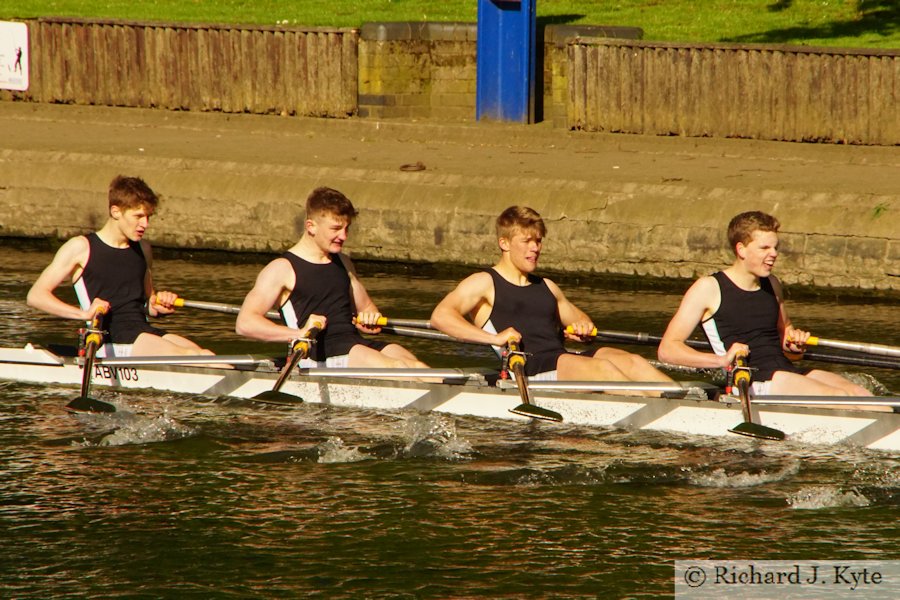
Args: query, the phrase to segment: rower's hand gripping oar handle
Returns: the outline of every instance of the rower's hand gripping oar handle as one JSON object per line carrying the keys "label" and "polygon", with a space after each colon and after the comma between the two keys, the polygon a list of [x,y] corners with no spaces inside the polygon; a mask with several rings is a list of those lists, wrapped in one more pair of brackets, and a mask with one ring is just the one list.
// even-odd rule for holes
{"label": "rower's hand gripping oar handle", "polygon": [[291,342],[291,350],[292,356],[299,354],[301,359],[308,356],[312,348],[316,343],[316,338],[322,329],[323,325],[320,321],[315,321],[307,332],[306,337],[298,338]]}
{"label": "rower's hand gripping oar handle", "polygon": [[[587,334],[587,337],[594,337],[598,336],[601,332],[595,327]],[[573,326],[570,325],[565,328],[565,333],[570,334],[576,334]]]}
{"label": "rower's hand gripping oar handle", "polygon": [[521,352],[518,340],[510,339],[507,343],[502,355],[502,359],[500,373],[502,379],[509,379],[509,372],[512,372],[518,376],[517,370],[520,370],[524,375],[524,369],[526,361],[525,353]]}
{"label": "rower's hand gripping oar handle", "polygon": [[736,354],[733,369],[733,385],[739,389],[745,388],[749,390],[751,379],[751,369],[748,363],[748,353],[743,351]]}
{"label": "rower's hand gripping oar handle", "polygon": [[102,345],[103,337],[103,331],[101,330],[102,320],[107,311],[106,307],[100,306],[96,311],[90,322],[88,328],[85,333],[83,350],[87,356],[89,350],[87,349],[93,345],[94,351]]}

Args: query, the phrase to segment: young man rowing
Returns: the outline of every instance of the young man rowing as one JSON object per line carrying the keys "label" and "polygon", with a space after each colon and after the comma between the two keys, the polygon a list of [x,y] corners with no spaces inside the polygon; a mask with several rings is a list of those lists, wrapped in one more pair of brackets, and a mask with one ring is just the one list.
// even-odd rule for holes
{"label": "young man rowing", "polygon": [[[752,393],[763,395],[869,396],[869,391],[834,373],[821,370],[801,371],[783,354],[802,352],[810,333],[793,327],[784,307],[782,285],[772,273],[778,254],[778,231],[780,224],[773,216],[760,212],[746,212],[733,217],[728,227],[728,240],[735,257],[733,264],[725,270],[697,280],[686,293],[678,310],[669,324],[658,349],[659,359],[666,362],[696,367],[729,367],[739,352],[749,352],[749,364],[752,369]],[[698,325],[702,325],[715,353],[700,352],[689,347],[685,342]]]}
{"label": "young man rowing", "polygon": [[[503,211],[495,223],[501,257],[493,268],[472,275],[465,279],[437,305],[431,317],[431,323],[440,330],[457,338],[501,347],[511,340],[521,341],[521,349],[527,353],[525,374],[535,379],[564,380],[666,382],[673,381],[648,363],[643,357],[613,348],[602,348],[590,355],[575,354],[564,349],[564,338],[587,342],[595,327],[589,317],[568,300],[558,286],[550,280],[534,275],[547,229],[540,215],[528,207],[512,206]],[[572,333],[564,332],[564,327],[572,329]]]}
{"label": "young man rowing", "polygon": [[[245,298],[236,322],[236,333],[253,338],[273,342],[288,342],[307,336],[309,329],[318,324],[319,333],[309,359],[304,359],[303,366],[398,368],[424,368],[428,367],[402,346],[363,338],[359,332],[378,333],[377,320],[381,315],[358,278],[350,259],[341,252],[348,237],[350,225],[357,212],[350,201],[339,191],[321,186],[311,192],[306,204],[305,231],[298,242],[280,257],[269,263],[259,274],[253,288]],[[282,313],[285,325],[272,322],[264,314],[275,305]]]}
{"label": "young man rowing", "polygon": [[[99,355],[112,356],[160,356],[213,354],[188,339],[151,326],[146,317],[172,314],[177,296],[171,292],[154,290],[151,273],[152,255],[150,244],[143,238],[159,202],[158,197],[141,178],[118,176],[110,184],[108,196],[108,220],[98,232],[69,239],[59,250],[50,264],[34,283],[27,296],[29,306],[63,318],[91,321],[99,311],[105,311],[101,327],[107,334]],[[68,304],[55,295],[55,290],[67,279],[74,284],[79,306]]]}

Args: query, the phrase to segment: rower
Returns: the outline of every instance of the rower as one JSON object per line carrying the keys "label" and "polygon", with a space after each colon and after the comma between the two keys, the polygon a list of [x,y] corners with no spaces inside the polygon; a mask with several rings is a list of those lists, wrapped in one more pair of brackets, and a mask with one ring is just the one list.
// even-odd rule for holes
{"label": "rower", "polygon": [[[360,332],[373,334],[382,331],[377,322],[381,314],[358,277],[351,260],[341,252],[349,234],[350,225],[357,212],[350,200],[339,191],[324,186],[311,191],[306,203],[305,230],[299,241],[286,252],[263,268],[241,306],[236,323],[236,331],[241,335],[265,341],[289,343],[296,339],[309,337],[309,331],[318,323],[319,332],[309,358],[302,358],[300,367],[407,368],[428,368],[403,346],[363,338]],[[274,306],[280,310],[285,324],[276,323],[266,318],[266,312]]]}
{"label": "rower", "polygon": [[[782,285],[772,273],[778,254],[778,231],[780,224],[776,217],[757,211],[738,214],[728,225],[728,240],[735,257],[731,266],[710,276],[699,278],[687,292],[661,340],[658,351],[659,359],[664,362],[694,367],[726,367],[733,363],[737,354],[749,352],[749,365],[755,372],[750,395],[871,396],[871,392],[835,373],[822,370],[802,371],[785,356],[785,352],[802,353],[810,336],[808,332],[794,328],[785,310]],[[686,342],[698,325],[701,325],[715,353],[702,352],[691,348]]]}
{"label": "rower", "polygon": [[[149,325],[148,316],[159,317],[173,313],[176,296],[173,292],[155,290],[151,274],[152,256],[150,244],[143,238],[159,202],[157,195],[141,178],[118,176],[111,181],[108,193],[108,220],[100,230],[85,236],[77,236],[65,242],[28,292],[27,301],[29,306],[60,317],[91,322],[98,313],[105,312],[100,323],[106,343],[99,349],[98,356],[163,356],[213,354],[185,337]],[[74,284],[79,306],[68,304],[55,295],[55,290],[67,279]]]}
{"label": "rower", "polygon": [[[566,350],[563,340],[589,341],[597,333],[594,324],[587,315],[568,300],[561,290],[553,281],[535,275],[546,227],[540,215],[530,207],[512,206],[502,212],[495,223],[501,258],[491,269],[473,274],[465,279],[439,303],[432,313],[430,321],[434,327],[456,338],[477,343],[492,344],[497,351],[511,340],[521,341],[521,350],[528,354],[525,372],[531,381],[560,380],[634,382],[673,382],[670,378],[655,368],[643,357],[617,349],[603,347],[588,355],[577,354]],[[629,392],[658,396],[659,392]]]}

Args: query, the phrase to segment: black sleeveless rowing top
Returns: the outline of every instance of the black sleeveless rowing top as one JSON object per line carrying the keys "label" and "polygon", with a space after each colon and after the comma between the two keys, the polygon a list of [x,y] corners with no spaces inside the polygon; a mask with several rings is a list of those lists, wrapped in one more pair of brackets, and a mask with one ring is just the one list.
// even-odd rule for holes
{"label": "black sleeveless rowing top", "polygon": [[139,242],[130,241],[127,248],[115,248],[104,243],[95,232],[86,236],[89,243],[89,256],[80,277],[75,283],[75,291],[82,309],[87,310],[96,297],[110,302],[110,310],[104,317],[102,327],[107,333],[106,341],[118,344],[131,344],[143,332],[165,335],[163,331],[153,327],[147,322],[145,286],[147,263]]}
{"label": "black sleeveless rowing top", "polygon": [[280,308],[286,326],[300,329],[311,314],[324,315],[328,321],[325,330],[320,333],[310,355],[311,359],[322,362],[330,357],[346,355],[354,345],[362,344],[379,351],[388,344],[363,338],[353,324],[354,310],[352,298],[350,277],[338,254],[330,254],[330,262],[321,264],[312,263],[290,252],[281,255],[290,262],[295,274],[295,285],[288,298]]}
{"label": "black sleeveless rowing top", "polygon": [[492,268],[487,270],[493,279],[494,287],[494,301],[491,313],[483,328],[487,331],[499,332],[509,327],[513,327],[522,334],[521,349],[528,354],[525,367],[526,375],[533,376],[542,373],[556,370],[559,356],[567,353],[564,344],[561,323],[558,313],[558,303],[542,278],[534,275],[528,275],[529,285],[521,286],[510,283]]}
{"label": "black sleeveless rowing top", "polygon": [[754,381],[762,382],[770,380],[776,371],[803,373],[783,354],[781,339],[778,329],[779,308],[778,301],[769,278],[760,278],[760,290],[746,291],[736,286],[723,271],[712,274],[719,284],[721,299],[720,306],[711,318],[701,323],[710,343],[717,354],[724,355],[733,343],[740,342],[750,347],[749,364],[754,370],[752,376]]}

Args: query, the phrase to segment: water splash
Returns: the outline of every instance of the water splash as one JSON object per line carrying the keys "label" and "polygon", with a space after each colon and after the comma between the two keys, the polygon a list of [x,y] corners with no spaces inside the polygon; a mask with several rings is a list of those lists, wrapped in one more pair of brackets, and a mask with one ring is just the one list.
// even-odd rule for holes
{"label": "water splash", "polygon": [[323,464],[334,463],[349,463],[362,461],[372,459],[373,457],[361,451],[356,447],[348,447],[341,438],[335,436],[329,438],[318,447],[318,462]]}
{"label": "water splash", "polygon": [[751,473],[744,471],[737,473],[729,473],[723,468],[718,468],[711,472],[707,473],[691,474],[688,479],[690,483],[701,487],[722,488],[740,488],[753,487],[783,480],[796,475],[800,469],[800,461],[793,461],[777,470],[770,472],[764,470],[757,473]]}
{"label": "water splash", "polygon": [[606,467],[587,467],[580,465],[565,465],[552,468],[530,468],[508,469],[475,473],[466,476],[465,481],[479,485],[527,487],[549,487],[602,485],[607,482]]}
{"label": "water splash", "polygon": [[473,453],[473,448],[467,440],[458,437],[456,430],[455,422],[449,418],[433,413],[416,415],[406,420],[404,428],[404,436],[407,442],[403,450],[404,455],[410,457],[432,457],[450,460],[457,460],[466,458]]}
{"label": "water splash", "polygon": [[76,444],[84,446],[115,446],[173,441],[190,437],[196,434],[196,429],[180,423],[166,414],[152,417],[126,412],[119,412],[102,418],[106,425],[114,425],[115,429],[95,442],[87,440]]}
{"label": "water splash", "polygon": [[814,486],[801,489],[787,498],[787,502],[793,509],[810,510],[829,508],[860,507],[866,507],[871,504],[870,500],[856,489],[845,491],[841,487],[831,486]]}

